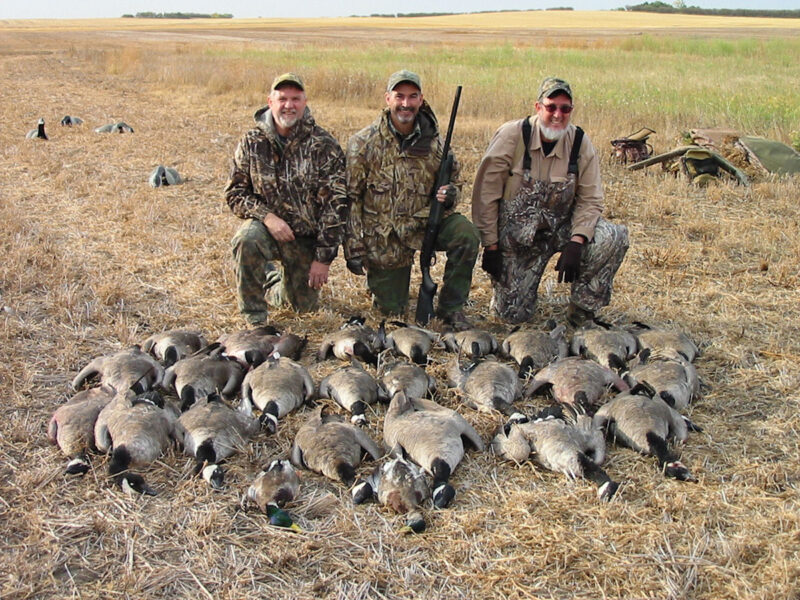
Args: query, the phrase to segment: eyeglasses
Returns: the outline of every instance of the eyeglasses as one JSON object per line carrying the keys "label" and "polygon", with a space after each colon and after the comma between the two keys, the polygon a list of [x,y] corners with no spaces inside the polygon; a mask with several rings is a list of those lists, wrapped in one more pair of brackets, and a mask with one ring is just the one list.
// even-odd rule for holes
{"label": "eyeglasses", "polygon": [[574,106],[569,104],[560,104],[560,105],[553,103],[542,103],[542,105],[548,113],[555,113],[557,109],[564,114],[569,114],[573,110]]}

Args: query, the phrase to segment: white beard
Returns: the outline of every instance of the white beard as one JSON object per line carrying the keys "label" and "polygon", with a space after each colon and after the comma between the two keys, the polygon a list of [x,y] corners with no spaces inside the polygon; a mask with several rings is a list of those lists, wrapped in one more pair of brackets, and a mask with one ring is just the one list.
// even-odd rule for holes
{"label": "white beard", "polygon": [[274,118],[282,128],[289,129],[293,127],[297,123],[298,119],[298,115],[295,113],[291,115],[278,114]]}
{"label": "white beard", "polygon": [[543,140],[550,141],[556,141],[560,139],[566,133],[566,129],[554,129],[544,126],[541,122],[538,125],[541,136]]}

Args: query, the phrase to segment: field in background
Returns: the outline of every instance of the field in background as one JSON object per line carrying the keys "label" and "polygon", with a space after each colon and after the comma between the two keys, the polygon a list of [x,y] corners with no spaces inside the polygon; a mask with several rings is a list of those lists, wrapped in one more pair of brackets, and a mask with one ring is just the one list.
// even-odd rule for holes
{"label": "field in background", "polygon": [[[791,143],[800,128],[799,24],[725,18],[722,26],[700,17],[657,16],[659,23],[695,29],[645,29],[645,14],[591,13],[595,25],[579,23],[586,14],[541,13],[415,20],[387,40],[387,27],[401,21],[152,23],[133,21],[0,23],[0,76],[5,110],[0,135],[0,309],[2,420],[0,427],[0,515],[7,541],[0,562],[0,598],[139,597],[456,598],[797,598],[800,557],[798,437],[800,367],[799,180],[759,178],[748,190],[723,183],[699,191],[655,168],[630,174],[608,160],[609,140],[648,125],[656,153],[673,148],[684,130],[698,126],[729,127]],[[92,357],[139,341],[167,327],[197,326],[213,336],[242,326],[234,307],[228,241],[238,222],[220,199],[232,151],[275,74],[292,69],[305,76],[315,117],[343,143],[378,112],[387,74],[404,66],[421,72],[427,96],[444,121],[456,83],[466,86],[454,144],[464,167],[467,199],[479,158],[499,123],[528,114],[540,79],[553,73],[571,80],[577,96],[576,122],[584,127],[602,153],[608,218],[628,225],[633,243],[617,278],[606,320],[666,322],[689,331],[705,348],[696,365],[708,389],[689,413],[707,432],[690,436],[682,456],[701,482],[690,486],[661,478],[650,459],[611,449],[607,470],[625,484],[611,505],[598,505],[591,484],[471,453],[455,473],[456,499],[449,511],[426,511],[430,526],[425,536],[397,537],[398,519],[379,506],[353,508],[343,488],[310,474],[292,511],[308,533],[298,536],[266,527],[264,516],[240,510],[239,499],[258,467],[287,451],[305,412],[285,419],[274,437],[260,436],[249,454],[229,461],[229,489],[214,494],[192,476],[192,463],[173,450],[144,474],[162,492],[156,498],[128,498],[106,481],[107,460],[95,456],[93,471],[80,481],[63,478],[64,459],[45,440],[46,421],[56,406],[70,396],[70,378]],[[362,284],[337,259],[323,297],[325,310],[302,318],[276,310],[275,322],[309,336],[311,349],[348,314],[361,313],[378,323]],[[489,279],[476,269],[469,315],[502,338],[509,328],[489,315]],[[541,319],[562,319],[568,292],[549,270],[541,289]],[[487,441],[502,419],[472,411],[442,385],[439,401],[461,410]],[[158,162],[176,167],[189,180],[181,187],[152,190],[145,179]],[[97,136],[92,127],[123,119],[137,131],[135,135]],[[23,137],[44,115],[52,140],[38,144]],[[304,360],[317,382],[337,365],[314,364],[309,351]],[[61,129],[56,123],[66,113],[86,119],[83,128]],[[429,370],[443,381],[447,356],[438,352]],[[372,436],[379,440],[381,408],[369,418]],[[763,26],[782,29],[767,40]]]}

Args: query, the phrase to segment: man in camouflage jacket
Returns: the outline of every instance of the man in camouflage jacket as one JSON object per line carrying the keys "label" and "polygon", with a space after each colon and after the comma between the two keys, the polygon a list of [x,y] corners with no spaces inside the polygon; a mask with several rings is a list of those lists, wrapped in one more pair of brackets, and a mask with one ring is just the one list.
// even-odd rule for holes
{"label": "man in camouflage jacket", "polygon": [[[344,155],[337,141],[326,131],[317,125],[306,105],[305,87],[298,76],[288,72],[277,77],[273,82],[268,105],[255,112],[256,127],[245,134],[236,148],[231,175],[225,190],[226,201],[234,214],[245,221],[231,241],[235,265],[238,307],[249,324],[263,323],[267,317],[267,304],[263,294],[270,287],[270,300],[274,305],[286,300],[300,313],[317,308],[319,290],[327,282],[329,266],[336,256],[344,235],[347,210]],[[270,262],[279,260],[283,267],[282,275]]]}
{"label": "man in camouflage jacket", "polygon": [[[351,206],[344,249],[348,267],[354,274],[363,275],[366,269],[367,283],[376,305],[383,313],[403,315],[406,311],[409,297],[410,275],[415,251],[421,249],[429,212],[430,195],[442,156],[443,145],[435,115],[423,98],[419,75],[403,70],[390,76],[385,97],[387,106],[373,123],[355,134],[349,141],[347,149],[347,188]],[[462,329],[469,326],[462,309],[468,297],[479,244],[478,232],[472,223],[462,215],[453,211],[459,195],[458,186],[452,183],[437,190],[437,200],[444,203],[444,214],[435,244],[436,251],[446,251],[447,260],[436,315],[454,328]],[[451,181],[458,181],[458,167],[456,163]]]}

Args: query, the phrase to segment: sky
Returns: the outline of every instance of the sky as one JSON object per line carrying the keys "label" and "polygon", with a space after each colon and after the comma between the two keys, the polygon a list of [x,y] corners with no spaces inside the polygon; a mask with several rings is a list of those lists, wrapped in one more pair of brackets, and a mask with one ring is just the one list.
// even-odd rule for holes
{"label": "sky", "polygon": [[[410,0],[400,3],[395,0],[341,0],[335,3],[328,0],[301,0],[297,2],[271,2],[263,0],[71,0],[0,0],[0,19],[63,18],[114,18],[139,12],[160,12],[229,13],[238,18],[255,18],[325,17],[379,14],[425,12],[464,12],[508,9],[517,10],[571,7],[576,10],[610,10],[641,3],[645,0],[496,0],[491,4],[483,0],[440,0],[434,3],[429,0]],[[685,0],[686,5],[714,8],[800,9],[800,0],[762,0],[758,2],[738,0]]]}

